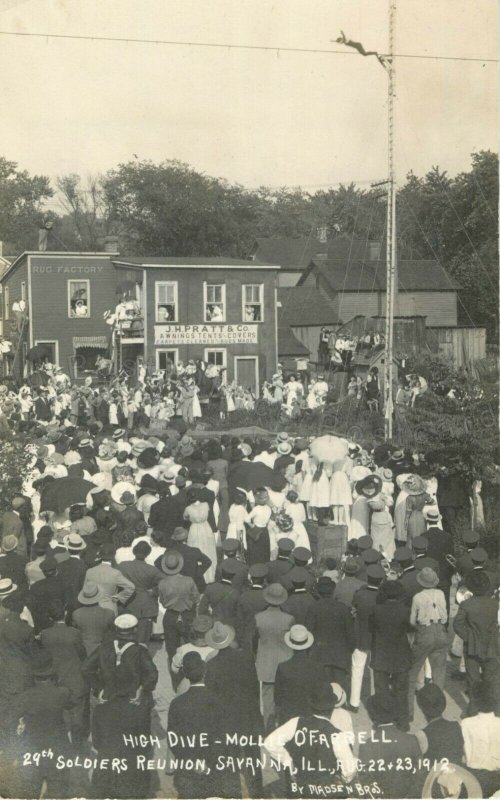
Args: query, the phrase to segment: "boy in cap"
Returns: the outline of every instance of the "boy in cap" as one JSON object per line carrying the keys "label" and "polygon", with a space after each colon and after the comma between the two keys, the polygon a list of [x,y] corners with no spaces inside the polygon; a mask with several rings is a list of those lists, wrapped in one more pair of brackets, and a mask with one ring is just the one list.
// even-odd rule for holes
{"label": "boy in cap", "polygon": [[278,551],[275,559],[267,563],[267,567],[268,573],[267,578],[269,583],[281,582],[282,577],[291,570],[294,564],[291,554],[295,546],[293,540],[287,537],[283,537],[277,540]]}
{"label": "boy in cap", "polygon": [[136,617],[130,614],[120,614],[114,621],[114,636],[112,640],[105,641],[88,657],[82,666],[82,672],[91,687],[94,697],[100,697],[104,691],[107,695],[112,694],[118,672],[130,675],[131,685],[131,691],[137,701],[143,703],[150,710],[153,706],[152,694],[158,679],[158,673],[147,647],[136,642],[138,621]]}
{"label": "boy in cap", "polygon": [[304,626],[309,609],[316,602],[313,596],[307,589],[306,584],[310,574],[304,567],[295,566],[287,575],[291,583],[291,588],[288,599],[282,609],[294,617],[296,623]]}

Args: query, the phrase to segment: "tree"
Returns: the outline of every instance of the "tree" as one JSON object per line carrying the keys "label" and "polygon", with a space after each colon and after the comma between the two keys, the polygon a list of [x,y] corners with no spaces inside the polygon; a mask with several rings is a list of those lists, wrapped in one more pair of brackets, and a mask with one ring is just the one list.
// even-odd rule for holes
{"label": "tree", "polygon": [[186,257],[198,255],[244,257],[251,249],[259,215],[259,196],[236,185],[201,174],[180,161],[167,161],[157,164],[150,161],[129,161],[106,174],[102,184],[112,224],[120,224],[122,232],[122,246],[129,254],[144,255],[160,255]]}
{"label": "tree", "polygon": [[66,211],[66,216],[60,219],[57,226],[59,237],[66,247],[83,251],[95,251],[102,250],[106,236],[110,233],[110,210],[105,192],[103,188],[101,176],[89,176],[84,186],[79,175],[69,174],[58,178],[56,183],[61,199],[61,203]]}
{"label": "tree", "polygon": [[5,253],[19,253],[25,250],[36,249],[38,245],[38,230],[44,218],[51,215],[44,214],[43,203],[54,195],[48,176],[38,175],[31,176],[27,171],[18,169],[17,163],[5,159],[0,156],[0,239],[4,244]]}

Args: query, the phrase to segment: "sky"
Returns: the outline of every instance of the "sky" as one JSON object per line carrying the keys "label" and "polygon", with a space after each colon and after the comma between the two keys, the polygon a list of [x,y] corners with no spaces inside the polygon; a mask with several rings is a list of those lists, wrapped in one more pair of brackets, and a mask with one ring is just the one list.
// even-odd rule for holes
{"label": "sky", "polygon": [[[2,100],[2,146],[0,154],[32,172],[54,176],[67,173],[96,174],[135,157],[157,161],[176,158],[207,174],[248,186],[302,186],[310,190],[352,181],[362,184],[384,179],[387,173],[387,75],[376,60],[347,52],[343,54],[287,52],[278,48],[342,50],[334,41],[342,31],[368,48],[388,52],[388,0],[108,0],[0,0],[0,31],[268,46],[268,51],[98,41],[37,38],[0,35],[0,96]],[[421,175],[436,164],[454,174],[469,167],[471,151],[498,148],[497,64],[485,62],[396,58],[395,174],[400,182],[409,170]],[[441,55],[497,59],[497,4],[493,0],[397,0],[395,54]]]}

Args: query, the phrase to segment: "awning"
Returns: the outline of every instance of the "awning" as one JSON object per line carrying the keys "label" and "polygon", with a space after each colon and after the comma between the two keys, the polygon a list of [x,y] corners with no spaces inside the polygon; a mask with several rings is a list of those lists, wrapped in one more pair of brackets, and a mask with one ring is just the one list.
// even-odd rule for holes
{"label": "awning", "polygon": [[106,349],[108,348],[108,342],[105,336],[83,336],[79,337],[73,337],[73,349],[83,348]]}

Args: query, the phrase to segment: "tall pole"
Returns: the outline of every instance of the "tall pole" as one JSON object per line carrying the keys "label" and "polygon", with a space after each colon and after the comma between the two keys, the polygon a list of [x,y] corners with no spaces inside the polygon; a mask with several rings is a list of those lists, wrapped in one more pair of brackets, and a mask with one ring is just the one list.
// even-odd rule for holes
{"label": "tall pole", "polygon": [[386,316],[385,339],[384,380],[384,419],[385,436],[386,440],[392,439],[393,407],[392,385],[393,381],[393,350],[395,294],[397,290],[396,261],[396,198],[394,157],[394,107],[395,85],[394,48],[396,8],[396,0],[389,0],[389,55],[386,62],[388,77],[388,184],[387,207],[387,238],[386,261]]}

